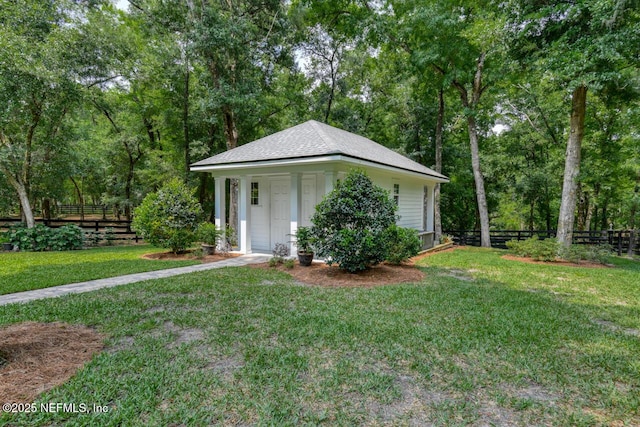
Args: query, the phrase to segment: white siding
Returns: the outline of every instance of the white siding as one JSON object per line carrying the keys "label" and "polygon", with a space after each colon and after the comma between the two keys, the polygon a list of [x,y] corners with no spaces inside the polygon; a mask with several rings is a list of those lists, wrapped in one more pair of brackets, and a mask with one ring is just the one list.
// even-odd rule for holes
{"label": "white siding", "polygon": [[405,178],[400,178],[389,175],[381,175],[370,175],[373,182],[388,191],[391,199],[393,199],[393,190],[394,184],[399,184],[399,202],[397,214],[401,217],[398,222],[399,226],[416,229],[421,231],[423,228],[423,190],[424,182]]}
{"label": "white siding", "polygon": [[423,227],[423,219],[422,215],[423,211],[423,187],[422,183],[417,183],[406,180],[399,181],[400,189],[399,206],[398,213],[401,217],[397,224],[403,227],[413,228],[421,231]]}

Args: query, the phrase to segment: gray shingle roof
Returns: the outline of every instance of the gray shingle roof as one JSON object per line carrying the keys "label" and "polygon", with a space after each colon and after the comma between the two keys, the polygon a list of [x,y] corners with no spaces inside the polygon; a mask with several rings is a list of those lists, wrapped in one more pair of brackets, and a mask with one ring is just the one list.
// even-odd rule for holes
{"label": "gray shingle roof", "polygon": [[252,142],[192,164],[191,166],[200,168],[205,166],[257,162],[269,160],[280,160],[315,157],[331,155],[342,155],[354,158],[373,162],[446,180],[446,177],[424,166],[369,139],[316,121],[311,120]]}

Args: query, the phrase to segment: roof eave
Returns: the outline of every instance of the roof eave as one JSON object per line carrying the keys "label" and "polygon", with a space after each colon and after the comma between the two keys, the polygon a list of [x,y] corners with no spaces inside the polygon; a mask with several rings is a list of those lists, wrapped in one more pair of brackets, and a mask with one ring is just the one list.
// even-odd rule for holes
{"label": "roof eave", "polygon": [[307,164],[314,164],[334,162],[342,162],[402,173],[422,178],[426,178],[443,184],[450,181],[445,175],[440,176],[385,164],[343,154],[332,154],[326,155],[293,158],[275,159],[240,162],[231,162],[211,164],[195,164],[190,167],[190,171],[201,172],[219,172],[228,171],[233,172],[245,169],[253,169],[278,166],[297,166]]}

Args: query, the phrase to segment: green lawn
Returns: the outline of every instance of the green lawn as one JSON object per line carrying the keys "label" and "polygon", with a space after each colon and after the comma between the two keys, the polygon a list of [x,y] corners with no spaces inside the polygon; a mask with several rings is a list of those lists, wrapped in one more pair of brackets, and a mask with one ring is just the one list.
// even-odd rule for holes
{"label": "green lawn", "polygon": [[90,280],[195,264],[198,263],[191,261],[160,261],[141,259],[142,255],[153,252],[162,252],[167,250],[154,248],[148,245],[137,245],[135,246],[120,246],[104,247],[85,250],[58,252],[0,252],[0,295]]}
{"label": "green lawn", "polygon": [[59,425],[279,425],[430,425],[565,426],[640,425],[640,265],[629,261],[617,260],[618,268],[601,270],[524,264],[501,259],[501,251],[470,249],[434,255],[421,261],[427,275],[422,283],[363,289],[328,289],[297,284],[282,272],[249,268],[226,268],[21,305],[0,307],[0,326],[23,321],[62,321],[89,325],[108,335],[107,348],[66,384],[41,396],[38,402],[63,402],[110,405],[108,414],[4,414],[0,422],[16,426]]}

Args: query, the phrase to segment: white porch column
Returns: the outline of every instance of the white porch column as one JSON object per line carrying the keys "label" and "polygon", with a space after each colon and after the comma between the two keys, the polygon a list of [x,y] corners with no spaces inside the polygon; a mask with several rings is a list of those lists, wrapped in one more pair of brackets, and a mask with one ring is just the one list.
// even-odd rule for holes
{"label": "white porch column", "polygon": [[426,186],[426,195],[427,199],[426,208],[426,212],[423,213],[426,217],[426,231],[434,232],[434,207],[435,193],[434,195],[435,186],[434,184],[430,184]]}
{"label": "white porch column", "polygon": [[214,177],[214,187],[215,193],[214,198],[215,208],[215,224],[218,229],[222,231],[221,239],[219,245],[226,245],[226,189],[225,185],[227,177],[221,176],[219,177]]}
{"label": "white porch column", "polygon": [[290,203],[290,232],[292,241],[290,246],[291,254],[296,253],[297,247],[293,237],[302,219],[302,196],[301,173],[291,173]]}
{"label": "white porch column", "polygon": [[251,217],[250,201],[251,189],[251,176],[240,176],[238,208],[239,213],[238,217],[239,225],[238,223],[239,237],[240,251],[246,254],[251,253]]}
{"label": "white porch column", "polygon": [[329,193],[334,189],[336,181],[337,181],[337,172],[333,171],[328,171],[326,172],[325,173],[325,191],[324,193],[325,195]]}

